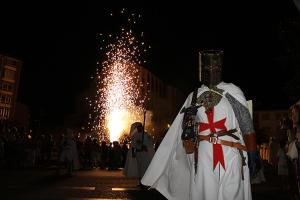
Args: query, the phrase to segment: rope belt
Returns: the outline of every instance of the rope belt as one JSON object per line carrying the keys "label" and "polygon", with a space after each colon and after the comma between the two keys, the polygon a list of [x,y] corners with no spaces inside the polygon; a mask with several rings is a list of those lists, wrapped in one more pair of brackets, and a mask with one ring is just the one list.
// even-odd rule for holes
{"label": "rope belt", "polygon": [[219,139],[218,136],[212,135],[198,135],[198,140],[200,141],[204,140],[209,142],[213,144],[219,144],[231,147],[236,148],[240,150],[247,151],[247,150],[246,146],[241,144],[242,143],[229,141]]}

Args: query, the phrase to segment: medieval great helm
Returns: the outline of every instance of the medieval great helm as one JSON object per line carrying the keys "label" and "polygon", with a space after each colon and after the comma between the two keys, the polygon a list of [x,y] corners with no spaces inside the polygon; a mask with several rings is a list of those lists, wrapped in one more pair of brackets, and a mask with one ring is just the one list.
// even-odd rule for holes
{"label": "medieval great helm", "polygon": [[221,50],[205,50],[199,52],[199,78],[202,83],[211,88],[211,87],[215,86],[221,82],[221,78],[223,59],[223,51]]}

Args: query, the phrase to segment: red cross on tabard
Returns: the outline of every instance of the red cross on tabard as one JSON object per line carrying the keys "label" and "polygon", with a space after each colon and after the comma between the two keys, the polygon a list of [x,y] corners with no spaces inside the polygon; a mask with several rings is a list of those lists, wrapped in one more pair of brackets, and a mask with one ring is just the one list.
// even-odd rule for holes
{"label": "red cross on tabard", "polygon": [[[208,122],[209,123],[204,123],[200,122],[199,127],[199,132],[201,132],[205,130],[210,129],[211,133],[215,133],[217,128],[218,129],[227,131],[227,129],[225,126],[225,124],[226,118],[220,120],[216,122],[213,121],[214,117],[214,108],[213,108],[210,110],[205,112],[207,116]],[[213,168],[214,170],[218,162],[220,162],[220,163],[225,170],[225,166],[223,152],[221,144],[212,144],[213,146]]]}

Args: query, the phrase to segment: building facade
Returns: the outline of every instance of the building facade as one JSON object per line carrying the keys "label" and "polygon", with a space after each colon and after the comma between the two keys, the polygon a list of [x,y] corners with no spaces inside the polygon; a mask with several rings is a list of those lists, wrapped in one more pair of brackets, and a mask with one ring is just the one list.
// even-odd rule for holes
{"label": "building facade", "polygon": [[14,119],[15,109],[16,111],[16,103],[20,78],[20,74],[22,65],[22,61],[19,60],[12,57],[7,56],[3,55],[0,55],[0,119]]}
{"label": "building facade", "polygon": [[141,96],[147,95],[149,100],[146,100],[146,110],[151,113],[145,116],[151,117],[151,124],[145,125],[146,130],[151,133],[154,139],[159,139],[164,135],[176,116],[184,102],[185,98],[184,94],[178,89],[172,86],[167,84],[157,76],[145,68],[141,66],[139,72],[140,92]]}

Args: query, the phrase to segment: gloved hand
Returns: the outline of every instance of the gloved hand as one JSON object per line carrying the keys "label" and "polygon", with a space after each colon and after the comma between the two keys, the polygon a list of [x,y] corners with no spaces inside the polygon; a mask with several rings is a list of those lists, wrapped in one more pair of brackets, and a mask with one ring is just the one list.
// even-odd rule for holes
{"label": "gloved hand", "polygon": [[248,152],[248,165],[250,173],[250,178],[254,178],[255,176],[261,168],[261,163],[259,155],[260,154],[256,151],[251,151],[253,152]]}

